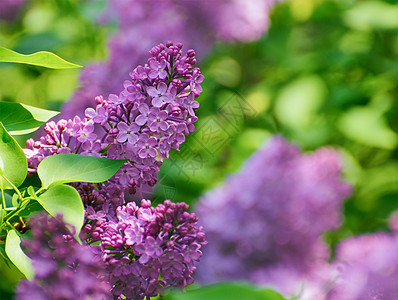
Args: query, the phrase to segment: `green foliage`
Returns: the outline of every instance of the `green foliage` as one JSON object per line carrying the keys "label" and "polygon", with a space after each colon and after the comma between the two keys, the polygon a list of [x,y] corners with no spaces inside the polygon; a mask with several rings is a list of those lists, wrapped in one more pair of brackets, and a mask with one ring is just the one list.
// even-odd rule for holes
{"label": "green foliage", "polygon": [[22,250],[20,246],[21,240],[19,236],[15,230],[10,230],[7,235],[5,250],[8,257],[19,270],[25,275],[27,279],[31,280],[34,276],[34,272],[33,267],[30,260]]}
{"label": "green foliage", "polygon": [[[17,187],[23,183],[27,174],[27,160],[25,155],[22,149],[18,144],[13,137],[10,136],[0,121],[0,188],[13,188],[11,183]],[[8,180],[4,179],[5,176]]]}
{"label": "green foliage", "polygon": [[37,172],[42,182],[45,187],[62,183],[83,182],[97,183],[105,181],[112,177],[116,172],[127,160],[118,160],[74,154],[59,154],[45,158],[38,166]]}
{"label": "green foliage", "polygon": [[51,118],[57,115],[59,112],[41,109],[29,106],[24,104],[12,102],[0,102],[0,120],[10,135],[19,135],[33,132]]}
{"label": "green foliage", "polygon": [[55,217],[58,214],[62,214],[65,222],[75,227],[76,232],[74,236],[77,239],[84,221],[84,209],[82,201],[79,194],[76,189],[68,185],[61,184],[52,186],[44,193],[39,196],[37,200],[42,206],[50,215]]}
{"label": "green foliage", "polygon": [[237,282],[227,282],[223,283],[205,286],[197,289],[193,289],[186,292],[173,292],[169,294],[164,298],[167,300],[204,300],[202,299],[211,300],[240,300],[245,299],[268,300],[282,300],[286,299],[276,292],[268,289],[261,290],[257,287],[245,283]]}
{"label": "green foliage", "polygon": [[81,66],[68,62],[55,54],[47,51],[40,51],[32,54],[26,55],[21,54],[11,50],[4,47],[0,47],[0,62],[5,62],[20,63],[38,66],[55,69],[63,69],[80,68]]}

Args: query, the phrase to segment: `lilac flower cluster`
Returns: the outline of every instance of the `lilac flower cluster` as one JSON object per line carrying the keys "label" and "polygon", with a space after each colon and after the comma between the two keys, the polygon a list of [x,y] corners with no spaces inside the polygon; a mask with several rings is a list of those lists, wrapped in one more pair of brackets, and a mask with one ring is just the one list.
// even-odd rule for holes
{"label": "lilac flower cluster", "polygon": [[377,233],[348,238],[340,243],[337,248],[334,265],[338,268],[339,272],[333,288],[328,294],[327,300],[356,300],[387,299],[398,299],[398,287],[397,283],[398,273],[398,231],[391,233]]}
{"label": "lilac flower cluster", "polygon": [[85,67],[81,73],[80,80],[82,86],[62,108],[63,115],[69,118],[77,114],[82,117],[82,112],[86,107],[94,105],[94,96],[108,94],[120,89],[122,80],[127,76],[131,67],[144,59],[147,49],[152,45],[160,41],[169,39],[182,41],[186,46],[196,49],[202,58],[213,46],[217,40],[228,41],[236,40],[241,41],[247,41],[257,39],[267,30],[269,10],[277,0],[223,0],[211,1],[189,0],[149,0],[145,1],[139,0],[108,0],[105,17],[107,20],[114,19],[119,22],[119,30],[111,38],[108,44],[110,52],[108,61]]}
{"label": "lilac flower cluster", "polygon": [[60,153],[76,153],[94,156],[104,155],[109,158],[120,159],[125,158],[129,160],[117,173],[112,180],[113,184],[108,188],[115,189],[115,184],[120,185],[122,189],[129,189],[130,193],[135,193],[142,184],[153,186],[157,180],[157,174],[164,158],[168,158],[170,149],[179,149],[179,145],[186,140],[184,136],[195,130],[193,123],[198,120],[194,111],[200,106],[196,99],[202,91],[201,84],[204,78],[199,69],[194,67],[196,60],[194,50],[188,50],[185,56],[182,52],[182,43],[175,44],[169,41],[166,45],[160,44],[149,51],[150,57],[147,64],[135,68],[130,74],[131,80],[124,81],[124,89],[118,94],[110,94],[106,100],[101,96],[96,97],[96,108],[87,108],[83,119],[76,115],[73,119],[48,122],[44,129],[47,134],[38,141],[28,140],[25,151],[31,171],[35,171],[40,161],[47,156]]}
{"label": "lilac flower cluster", "polygon": [[71,232],[65,227],[66,225],[63,221],[62,216],[48,219],[47,213],[44,213],[31,219],[29,222],[32,228],[32,240],[24,239],[23,244],[28,250],[28,254],[32,259],[35,275],[33,281],[22,280],[17,288],[17,299],[21,300],[28,299],[42,300],[53,299],[111,299],[110,290],[110,286],[105,280],[105,266],[100,256],[96,255],[94,251],[97,248],[86,245],[81,245],[71,236]]}
{"label": "lilac flower cluster", "polygon": [[202,255],[201,248],[206,243],[205,234],[202,227],[197,226],[197,216],[193,213],[187,213],[189,206],[184,203],[172,203],[169,199],[155,207],[151,207],[151,200],[142,200],[140,208],[133,202],[129,202],[124,206],[118,207],[116,217],[108,221],[103,218],[105,213],[101,212],[87,211],[87,219],[90,220],[83,229],[83,234],[89,243],[100,242],[109,275],[108,279],[112,286],[112,293],[115,299],[142,299],[156,296],[168,287],[177,287],[181,288],[193,282],[192,275],[196,268],[194,263],[198,261]]}
{"label": "lilac flower cluster", "polygon": [[340,211],[343,199],[350,194],[351,187],[341,180],[341,165],[339,155],[332,149],[322,148],[310,155],[301,155],[299,150],[280,137],[274,137],[267,146],[254,153],[240,172],[229,177],[223,186],[208,192],[199,202],[196,208],[200,223],[205,227],[209,244],[206,248],[204,258],[198,268],[198,279],[202,284],[230,279],[236,280],[241,279],[250,280],[256,283],[272,285],[284,293],[289,294],[296,293],[301,286],[292,281],[311,275],[314,270],[326,264],[329,257],[328,248],[321,238],[323,231],[338,227],[340,220]]}

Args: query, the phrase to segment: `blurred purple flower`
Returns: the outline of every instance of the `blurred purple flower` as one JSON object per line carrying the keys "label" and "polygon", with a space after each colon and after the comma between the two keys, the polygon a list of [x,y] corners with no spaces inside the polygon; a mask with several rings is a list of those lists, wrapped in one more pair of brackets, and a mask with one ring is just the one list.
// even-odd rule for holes
{"label": "blurred purple flower", "polygon": [[340,243],[337,248],[334,264],[338,267],[339,275],[335,281],[335,285],[328,295],[327,300],[360,300],[383,299],[398,299],[398,286],[397,282],[398,274],[398,235],[396,231],[394,234],[382,233],[377,233],[348,238]]}
{"label": "blurred purple flower", "polygon": [[322,241],[322,232],[338,227],[340,221],[342,200],[350,194],[351,187],[341,180],[341,164],[339,154],[331,149],[326,148],[320,149],[310,155],[302,155],[296,147],[279,137],[275,137],[263,148],[259,150],[250,157],[240,172],[229,177],[223,186],[207,193],[198,203],[196,209],[200,222],[206,229],[209,243],[202,261],[198,268],[198,279],[201,284],[231,279],[235,280],[244,279],[260,284],[268,284],[287,294],[297,293],[299,285],[286,279],[290,277],[296,280],[308,277],[320,266],[325,265],[329,256],[327,245]]}
{"label": "blurred purple flower", "polygon": [[105,265],[99,258],[94,255],[95,248],[87,245],[80,245],[73,237],[60,216],[48,219],[47,213],[43,213],[29,220],[31,221],[33,240],[24,239],[23,244],[27,249],[35,270],[35,275],[33,281],[22,280],[17,287],[17,300],[32,299],[60,299],[111,299],[111,287],[107,282],[105,278]]}

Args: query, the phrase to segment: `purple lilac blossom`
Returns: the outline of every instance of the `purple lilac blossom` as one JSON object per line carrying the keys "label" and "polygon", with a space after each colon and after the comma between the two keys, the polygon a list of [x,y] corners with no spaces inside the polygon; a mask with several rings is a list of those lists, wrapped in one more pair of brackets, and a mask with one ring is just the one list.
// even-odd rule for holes
{"label": "purple lilac blossom", "polygon": [[[124,88],[119,95],[111,94],[106,100],[101,96],[96,97],[96,108],[87,108],[83,119],[76,115],[73,119],[48,122],[44,128],[46,135],[41,137],[39,142],[29,138],[25,151],[28,161],[30,172],[34,172],[41,160],[48,156],[61,153],[75,153],[96,156],[100,153],[110,159],[130,159],[124,166],[124,172],[119,172],[109,181],[114,184],[121,184],[123,189],[127,189],[134,195],[143,185],[152,186],[157,182],[157,174],[164,158],[168,158],[170,149],[179,149],[179,145],[185,140],[185,136],[196,129],[192,124],[197,121],[195,110],[200,106],[195,100],[200,94],[196,83],[192,89],[192,80],[203,79],[199,69],[193,66],[196,62],[195,51],[189,49],[184,56],[182,52],[182,43],[175,44],[169,41],[166,45],[160,44],[154,47],[149,51],[150,57],[147,64],[135,68],[130,74],[131,80],[125,81]],[[150,65],[162,68],[158,73],[154,73],[150,76],[146,76]],[[119,205],[125,202],[122,198]]]}
{"label": "purple lilac blossom", "polygon": [[98,218],[98,212],[88,211],[88,221],[82,231],[82,238],[91,244],[99,242],[102,250],[108,276],[107,280],[111,283],[114,299],[142,299],[156,296],[166,288],[171,287],[183,288],[187,285],[193,283],[192,276],[196,269],[195,263],[202,257],[201,247],[206,244],[205,235],[202,227],[197,225],[197,218],[195,214],[187,211],[189,207],[186,203],[172,203],[169,199],[155,207],[151,207],[151,201],[142,199],[140,208],[134,202],[130,202],[123,206],[118,207],[115,216],[105,221],[102,217],[106,213],[102,213]]}
{"label": "purple lilac blossom", "polygon": [[[83,116],[83,112],[86,107],[94,105],[93,99],[97,95],[107,95],[120,89],[122,80],[127,77],[130,68],[144,59],[147,49],[152,45],[169,39],[182,41],[186,46],[196,49],[200,57],[204,56],[218,40],[225,41],[248,41],[258,39],[267,29],[269,21],[268,17],[271,6],[278,0],[223,0],[211,1],[189,0],[108,0],[108,6],[105,13],[104,20],[116,19],[119,24],[119,29],[110,39],[108,45],[110,52],[108,61],[91,65],[84,68],[80,76],[82,86],[62,108],[62,114],[64,118],[71,118],[75,115]],[[139,70],[139,77],[145,78],[157,76],[161,79],[165,78],[164,61],[152,61],[145,70]],[[204,77],[194,75],[191,85],[193,90],[201,92],[200,84]]]}
{"label": "purple lilac blossom", "polygon": [[324,231],[336,228],[340,223],[342,200],[349,195],[351,190],[350,186],[341,179],[341,161],[337,152],[328,148],[322,148],[309,155],[300,153],[299,149],[280,137],[275,137],[263,148],[257,151],[245,164],[240,172],[229,177],[224,185],[209,192],[198,202],[196,209],[200,222],[205,227],[209,244],[206,248],[204,257],[198,268],[198,282],[209,283],[225,280],[249,280],[258,284],[270,285],[286,294],[298,293],[301,286],[300,280],[310,278],[316,270],[324,267],[329,257],[329,251],[321,236]]}
{"label": "purple lilac blossom", "polygon": [[33,240],[24,239],[22,245],[26,247],[31,258],[35,273],[35,275],[32,281],[22,280],[17,287],[17,299],[20,300],[28,299],[43,300],[51,299],[55,300],[68,299],[112,299],[110,291],[112,289],[105,279],[105,265],[101,258],[95,255],[94,251],[99,247],[91,247],[87,245],[81,245],[71,236],[71,232],[66,228],[61,215],[50,219],[45,212],[29,220],[32,230]]}
{"label": "purple lilac blossom", "polygon": [[394,233],[377,233],[347,238],[338,244],[336,252],[336,257],[334,264],[339,271],[333,288],[328,295],[327,300],[371,300],[398,299],[398,286],[397,282],[398,274],[398,233],[393,226]]}

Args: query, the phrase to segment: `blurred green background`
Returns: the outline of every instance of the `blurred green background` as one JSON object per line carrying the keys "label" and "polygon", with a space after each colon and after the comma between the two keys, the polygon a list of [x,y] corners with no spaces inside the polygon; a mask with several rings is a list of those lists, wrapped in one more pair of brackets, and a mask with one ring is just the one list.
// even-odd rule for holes
{"label": "blurred green background", "polygon": [[[222,183],[228,174],[237,171],[245,160],[273,134],[281,134],[305,150],[313,150],[324,145],[336,146],[342,150],[344,157],[345,179],[355,186],[353,194],[345,203],[343,224],[339,229],[325,234],[325,240],[333,247],[344,237],[369,232],[387,230],[388,215],[398,207],[398,1],[302,0],[293,0],[277,4],[272,11],[270,30],[260,40],[248,43],[218,44],[199,64],[206,79],[202,86],[204,91],[199,100],[201,105],[197,112],[199,119],[195,133],[189,136],[179,152],[173,151],[162,167],[157,188],[153,197],[154,202],[169,198],[175,201],[184,201],[192,205],[206,191]],[[44,50],[52,51],[69,61],[83,65],[107,59],[106,39],[116,30],[116,24],[98,25],[97,17],[105,6],[105,1],[60,0],[56,1],[33,0],[26,2],[13,22],[0,21],[0,45],[22,53]],[[43,108],[59,109],[63,101],[67,100],[79,85],[79,70],[51,70],[32,66],[2,63],[0,67],[0,100],[5,101],[16,101]],[[3,265],[0,270],[0,299],[10,298],[15,285],[19,278],[16,272]]]}

